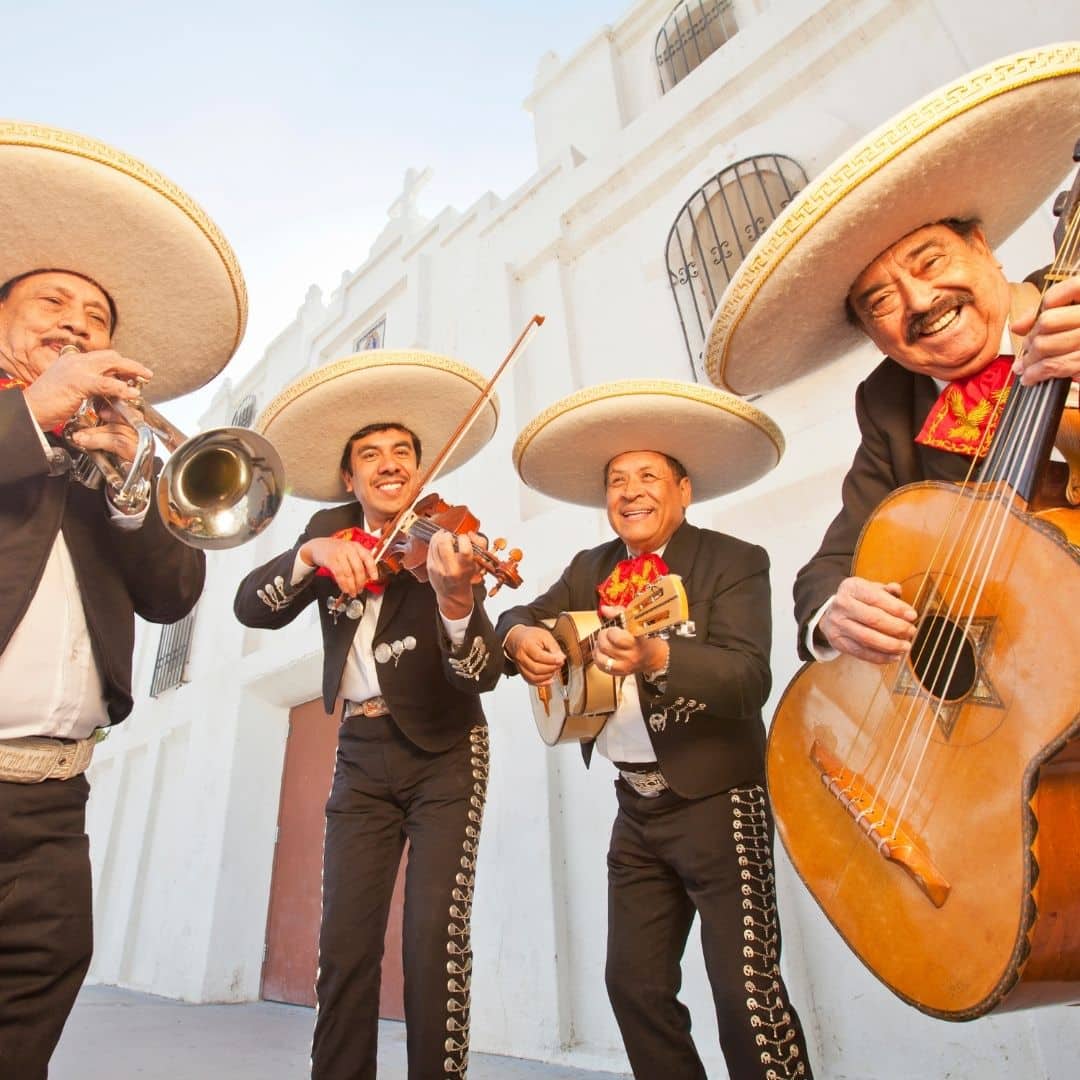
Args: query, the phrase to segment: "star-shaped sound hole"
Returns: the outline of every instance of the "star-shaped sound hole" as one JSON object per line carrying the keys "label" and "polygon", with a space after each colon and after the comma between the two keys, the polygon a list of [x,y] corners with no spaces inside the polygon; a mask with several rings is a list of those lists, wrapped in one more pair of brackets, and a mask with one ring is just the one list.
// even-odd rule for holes
{"label": "star-shaped sound hole", "polygon": [[924,615],[908,658],[900,667],[892,692],[935,701],[934,718],[945,738],[950,739],[962,706],[973,704],[1000,709],[1003,703],[985,667],[985,657],[997,622],[994,616],[964,616],[953,618],[936,609]]}

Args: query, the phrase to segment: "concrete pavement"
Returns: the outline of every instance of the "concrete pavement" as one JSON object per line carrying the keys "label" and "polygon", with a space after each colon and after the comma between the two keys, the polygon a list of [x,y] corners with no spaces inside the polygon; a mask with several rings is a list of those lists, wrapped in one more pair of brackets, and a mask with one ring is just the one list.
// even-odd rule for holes
{"label": "concrete pavement", "polygon": [[[50,1066],[50,1080],[301,1080],[310,1074],[308,1058],[313,1017],[312,1009],[266,1002],[217,1005],[195,1005],[106,986],[84,986]],[[630,1080],[629,1074],[594,1072],[514,1058],[471,1053],[469,1080]],[[384,1021],[379,1025],[379,1080],[406,1080],[405,1031],[402,1023]]]}

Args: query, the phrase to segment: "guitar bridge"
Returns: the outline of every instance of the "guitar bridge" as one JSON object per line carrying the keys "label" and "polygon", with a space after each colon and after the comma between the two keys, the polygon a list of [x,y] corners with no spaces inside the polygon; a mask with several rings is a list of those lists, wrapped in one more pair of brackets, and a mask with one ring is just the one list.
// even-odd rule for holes
{"label": "guitar bridge", "polygon": [[822,783],[844,808],[883,858],[894,862],[908,874],[936,907],[942,907],[952,888],[932,862],[917,837],[905,828],[888,805],[871,794],[869,784],[862,775],[841,765],[839,760],[815,739],[810,750],[810,758],[818,768]]}

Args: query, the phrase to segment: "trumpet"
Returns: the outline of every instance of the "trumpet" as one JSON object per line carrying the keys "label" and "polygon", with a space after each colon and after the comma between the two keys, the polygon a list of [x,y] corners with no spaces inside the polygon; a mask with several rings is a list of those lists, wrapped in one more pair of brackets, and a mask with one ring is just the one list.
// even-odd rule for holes
{"label": "trumpet", "polygon": [[[270,523],[280,506],[284,491],[284,470],[278,453],[266,438],[244,427],[219,427],[188,437],[149,404],[109,398],[86,400],[63,431],[66,440],[77,430],[97,425],[102,400],[137,433],[138,439],[134,460],[125,468],[104,451],[75,449],[72,471],[84,483],[96,487],[104,480],[107,500],[124,516],[143,515],[154,495],[161,520],[170,533],[189,546],[207,550],[232,548],[253,539]],[[155,438],[171,452],[152,494],[151,485]],[[78,350],[75,345],[64,345],[59,355]]]}

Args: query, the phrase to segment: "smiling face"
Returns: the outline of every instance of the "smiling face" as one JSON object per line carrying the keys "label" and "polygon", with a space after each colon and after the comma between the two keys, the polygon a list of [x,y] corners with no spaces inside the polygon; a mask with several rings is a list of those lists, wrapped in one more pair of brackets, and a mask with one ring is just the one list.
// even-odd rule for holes
{"label": "smiling face", "polygon": [[665,455],[651,451],[632,451],[618,455],[609,462],[606,471],[606,503],[608,519],[613,528],[634,555],[655,551],[667,542],[685,518],[685,510],[691,500],[691,482],[684,474],[680,479]]}
{"label": "smiling face", "polygon": [[0,304],[0,362],[13,374],[31,383],[55,361],[63,345],[74,344],[83,352],[108,348],[111,342],[112,318],[108,297],[96,284],[77,275],[60,271],[43,271],[15,281]]}
{"label": "smiling face", "polygon": [[353,442],[350,452],[350,468],[342,472],[345,487],[362,505],[369,528],[377,529],[394,518],[400,510],[407,506],[415,495],[419,478],[419,468],[412,436],[408,430],[391,427],[363,435]]}
{"label": "smiling face", "polygon": [[998,354],[1002,331],[1009,313],[1010,292],[1008,284],[980,228],[975,227],[968,237],[962,237],[946,225],[936,224],[918,229],[886,250],[862,271],[849,292],[849,302],[864,329],[879,349],[908,370],[948,381],[977,373]]}

